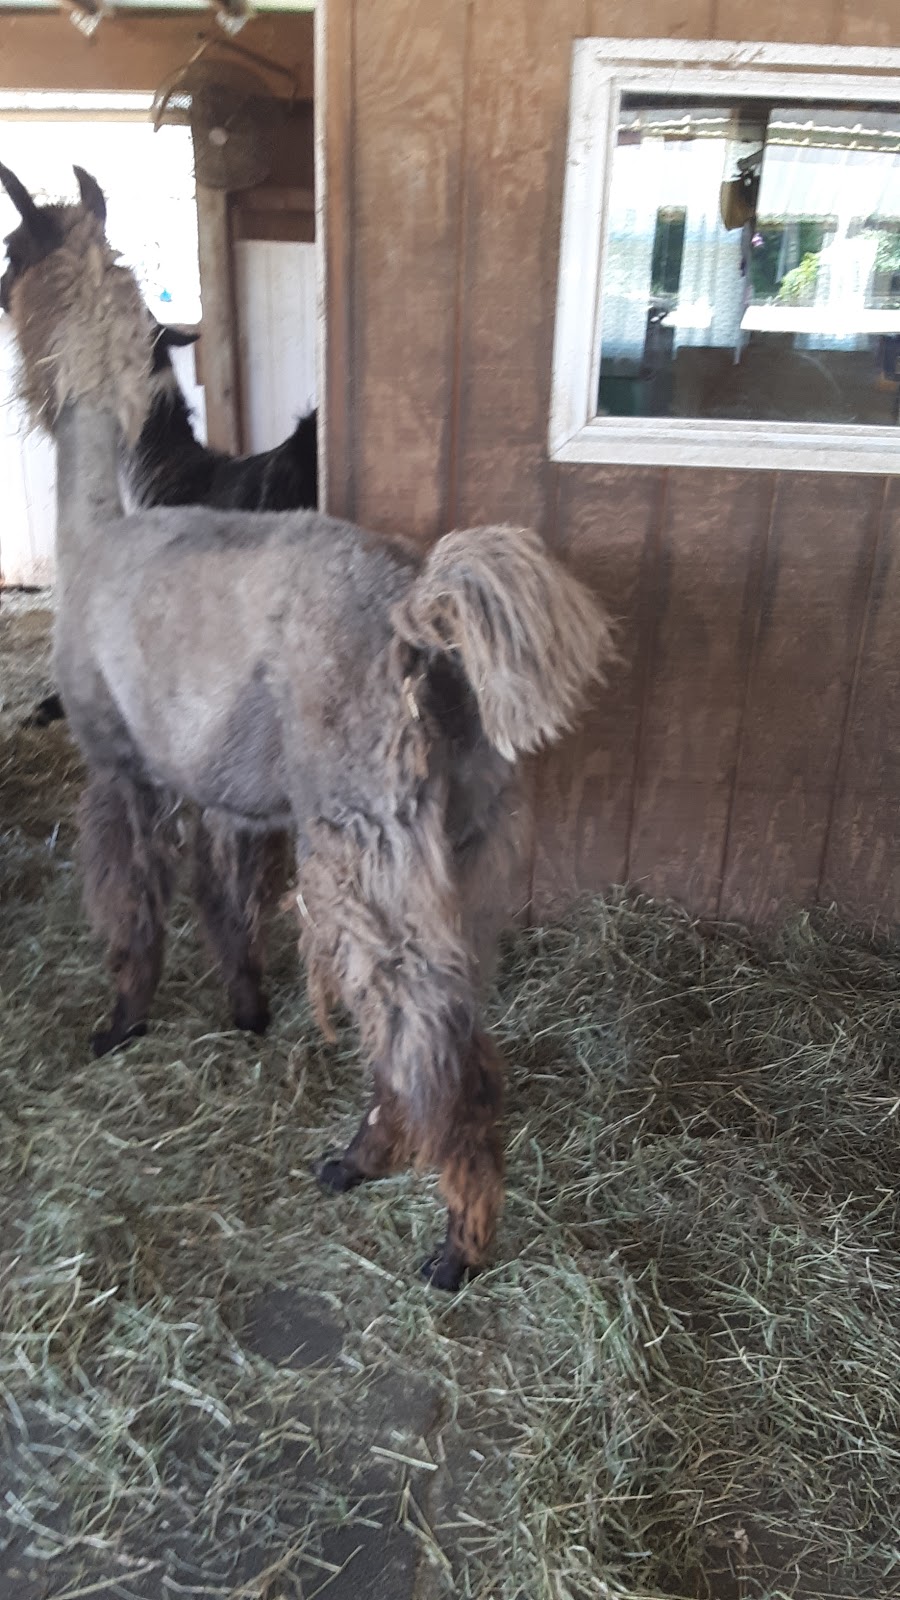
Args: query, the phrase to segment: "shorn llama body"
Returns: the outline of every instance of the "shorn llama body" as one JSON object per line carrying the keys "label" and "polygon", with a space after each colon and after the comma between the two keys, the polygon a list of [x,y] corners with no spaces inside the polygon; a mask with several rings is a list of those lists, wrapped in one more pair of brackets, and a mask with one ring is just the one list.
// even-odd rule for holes
{"label": "shorn llama body", "polygon": [[[81,205],[38,208],[12,173],[0,170],[24,221],[7,242],[11,262],[0,289],[20,340],[25,395],[57,444],[59,497],[56,667],[71,725],[90,771],[80,821],[86,903],[95,927],[108,941],[117,994],[111,1021],[95,1047],[112,1049],[144,1026],[160,970],[170,875],[169,836],[177,801],[184,796],[251,831],[293,826],[297,840],[297,902],[311,990],[321,1017],[339,999],[354,1017],[375,1086],[372,1105],[346,1151],[321,1167],[321,1182],[338,1191],[409,1162],[437,1167],[449,1212],[446,1239],[424,1269],[431,1282],[450,1289],[485,1260],[502,1200],[501,1061],[478,1016],[478,952],[496,914],[498,864],[513,845],[516,760],[569,727],[611,649],[607,619],[592,597],[527,531],[494,527],[448,534],[424,558],[409,546],[315,512],[258,515],[193,508],[146,511],[122,520],[116,466],[119,435],[134,441],[145,419],[150,368],[147,317],[136,283],[105,242],[96,183],[78,170]],[[254,987],[256,934],[229,873],[222,896],[213,855],[203,891],[225,971]]]}

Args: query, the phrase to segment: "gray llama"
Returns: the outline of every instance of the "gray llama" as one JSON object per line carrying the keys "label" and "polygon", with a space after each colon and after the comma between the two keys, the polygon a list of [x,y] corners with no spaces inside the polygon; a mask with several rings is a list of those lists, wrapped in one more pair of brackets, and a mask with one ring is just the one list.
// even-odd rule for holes
{"label": "gray llama", "polygon": [[[503,866],[514,852],[517,761],[570,727],[612,649],[607,618],[591,594],[526,530],[496,526],[447,534],[428,553],[316,512],[258,514],[190,507],[140,512],[123,520],[117,470],[119,440],[134,441],[145,419],[151,374],[147,313],[136,283],[107,244],[94,180],[76,168],[82,203],[39,207],[8,168],[0,177],[20,213],[0,294],[14,321],[21,352],[23,392],[34,416],[54,435],[57,450],[59,602],[54,661],[70,723],[90,773],[79,816],[86,907],[109,949],[117,996],[109,1026],[93,1041],[99,1053],[117,1047],[144,1028],[160,972],[171,868],[171,824],[181,798],[220,813],[244,830],[294,827],[297,841],[296,896],[311,993],[325,1027],[329,1003],[342,1001],[358,1026],[375,1098],[347,1150],[321,1167],[321,1182],[338,1191],[408,1163],[437,1167],[448,1210],[447,1238],[423,1268],[432,1283],[450,1289],[485,1261],[503,1198],[502,1063],[478,1016],[478,959],[494,937]],[[248,991],[231,995],[236,1006],[254,1004],[257,929],[233,890],[208,920],[227,975]]]}

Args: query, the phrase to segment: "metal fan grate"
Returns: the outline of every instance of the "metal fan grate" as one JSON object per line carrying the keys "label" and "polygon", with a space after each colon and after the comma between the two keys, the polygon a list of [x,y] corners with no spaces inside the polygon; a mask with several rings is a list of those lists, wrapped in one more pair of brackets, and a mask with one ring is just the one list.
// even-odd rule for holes
{"label": "metal fan grate", "polygon": [[169,122],[192,127],[196,181],[203,187],[229,191],[252,187],[266,179],[273,165],[278,128],[285,115],[285,102],[275,96],[263,75],[254,68],[212,56],[192,60],[157,90],[151,113],[155,128]]}

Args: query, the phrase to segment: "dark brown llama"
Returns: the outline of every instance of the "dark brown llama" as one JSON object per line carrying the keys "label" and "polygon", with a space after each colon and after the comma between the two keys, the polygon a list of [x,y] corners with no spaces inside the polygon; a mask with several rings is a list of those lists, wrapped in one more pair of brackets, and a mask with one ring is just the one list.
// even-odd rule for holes
{"label": "dark brown llama", "polygon": [[[297,903],[312,995],[324,1023],[330,1002],[342,1000],[355,1019],[375,1085],[372,1105],[344,1154],[322,1165],[321,1181],[337,1191],[410,1162],[437,1167],[448,1208],[447,1238],[425,1267],[431,1282],[451,1289],[485,1260],[502,1200],[501,1061],[479,1018],[478,951],[494,935],[500,865],[515,845],[516,761],[570,726],[611,649],[607,618],[592,596],[526,530],[495,527],[449,533],[424,557],[409,546],[315,512],[260,515],[195,507],[144,512],[122,520],[116,469],[118,434],[134,440],[144,421],[148,389],[147,315],[132,275],[117,264],[92,203],[92,181],[79,172],[82,205],[39,209],[11,173],[0,173],[24,220],[12,239],[3,291],[20,339],[25,393],[36,416],[54,433],[58,457],[60,598],[55,637],[56,667],[70,721],[90,771],[80,822],[87,908],[109,944],[117,992],[112,1019],[97,1045],[110,1049],[144,1025],[160,970],[168,893],[170,821],[182,796],[262,831],[293,825],[297,839]],[[253,932],[225,904],[215,912],[224,960],[240,967],[253,994]]]}

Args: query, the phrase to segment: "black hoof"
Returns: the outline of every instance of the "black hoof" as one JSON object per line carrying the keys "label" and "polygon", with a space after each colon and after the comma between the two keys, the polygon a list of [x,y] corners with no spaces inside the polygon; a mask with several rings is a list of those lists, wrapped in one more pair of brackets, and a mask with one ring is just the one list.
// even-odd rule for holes
{"label": "black hoof", "polygon": [[254,1008],[245,1010],[235,1011],[233,1018],[234,1024],[237,1029],[257,1035],[263,1035],[267,1030],[270,1020],[270,1010],[266,1000],[262,997],[259,1002]]}
{"label": "black hoof", "polygon": [[465,1264],[458,1257],[447,1254],[443,1248],[422,1262],[420,1274],[430,1286],[449,1292],[456,1292],[462,1285],[469,1270]]}
{"label": "black hoof", "polygon": [[346,1165],[342,1157],[334,1157],[323,1160],[315,1170],[317,1181],[323,1190],[333,1193],[345,1193],[364,1181],[363,1175]]}
{"label": "black hoof", "polygon": [[65,713],[59,695],[53,694],[41,701],[30,716],[24,719],[21,726],[25,728],[43,728],[55,721],[65,719]]}
{"label": "black hoof", "polygon": [[91,1037],[91,1046],[94,1057],[99,1058],[125,1047],[135,1040],[147,1034],[147,1022],[138,1022],[125,1031],[113,1028],[96,1031]]}

